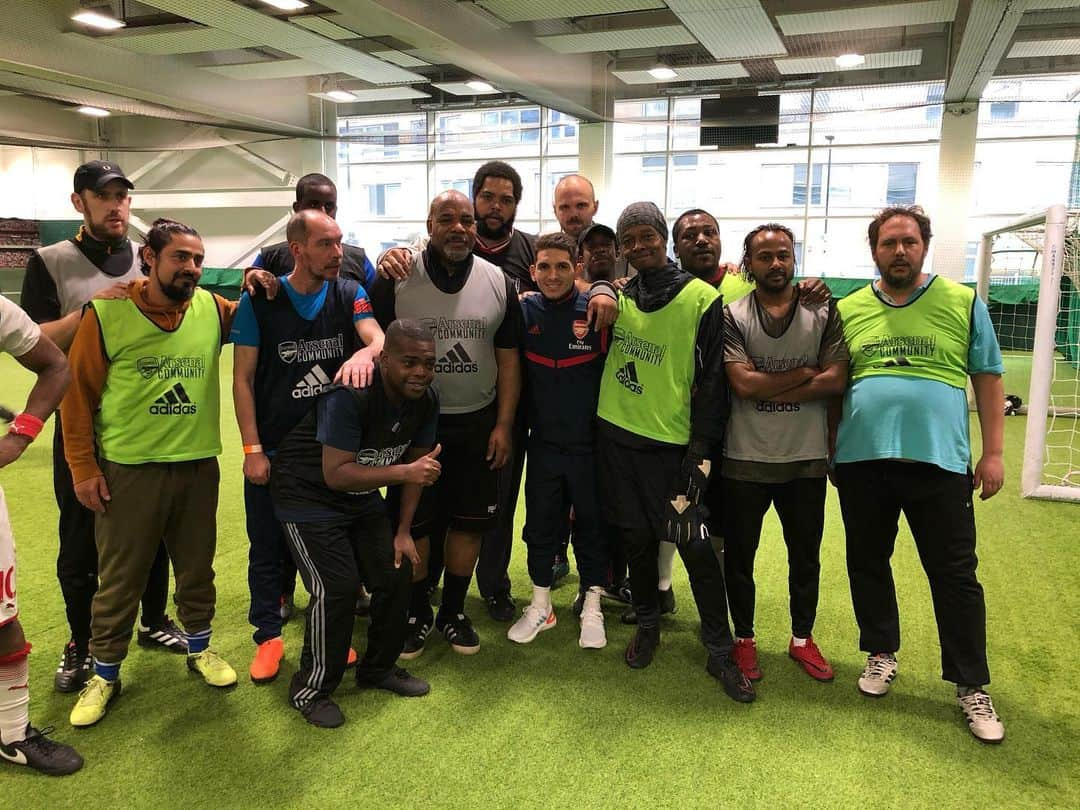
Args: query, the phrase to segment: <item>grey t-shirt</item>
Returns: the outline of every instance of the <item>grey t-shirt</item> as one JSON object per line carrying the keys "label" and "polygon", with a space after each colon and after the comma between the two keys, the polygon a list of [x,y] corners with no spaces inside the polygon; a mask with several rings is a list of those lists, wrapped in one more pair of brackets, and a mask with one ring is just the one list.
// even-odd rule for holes
{"label": "grey t-shirt", "polygon": [[[753,293],[725,309],[725,363],[743,363],[758,367],[753,349],[749,346],[747,336],[731,307],[739,306],[742,319],[753,318],[756,333],[779,341],[788,335],[797,314],[806,339],[819,340],[812,353],[815,365],[822,369],[839,362],[847,362],[849,356],[839,316],[834,302],[829,302],[827,313],[818,313],[819,317],[809,317],[806,308],[801,308],[797,287],[792,305],[784,316],[775,319],[758,301]],[[824,451],[818,457],[807,459],[804,452],[796,452],[797,460],[785,461],[756,461],[745,458],[748,453],[734,453],[744,458],[723,458],[722,475],[739,480],[767,483],[780,483],[803,477],[820,477],[826,475],[827,467]],[[738,441],[733,442],[730,431],[739,429],[739,420],[734,408],[729,424],[729,438],[726,444],[729,448],[739,445]],[[764,447],[755,457],[784,455],[788,448]],[[816,412],[824,410],[824,403],[803,403]],[[823,328],[815,329],[810,324],[824,320]],[[756,440],[760,442],[767,433],[757,435]],[[823,413],[815,417],[823,421]]]}

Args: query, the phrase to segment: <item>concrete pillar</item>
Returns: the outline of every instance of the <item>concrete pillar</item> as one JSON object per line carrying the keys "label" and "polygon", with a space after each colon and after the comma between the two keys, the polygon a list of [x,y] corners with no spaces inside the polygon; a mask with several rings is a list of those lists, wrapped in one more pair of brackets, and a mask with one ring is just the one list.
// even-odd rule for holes
{"label": "concrete pillar", "polygon": [[599,220],[606,222],[619,212],[605,211],[604,202],[608,195],[613,169],[613,143],[614,93],[609,85],[613,80],[608,68],[606,56],[597,56],[593,61],[593,107],[602,113],[604,120],[596,123],[582,123],[579,127],[579,172],[593,183],[597,199],[600,203]]}
{"label": "concrete pillar", "polygon": [[938,168],[938,196],[932,207],[927,206],[927,213],[931,217],[933,229],[931,268],[937,274],[957,280],[962,280],[964,272],[966,248],[969,237],[969,219],[972,213],[973,201],[972,193],[979,101],[965,101],[945,105],[942,118]]}

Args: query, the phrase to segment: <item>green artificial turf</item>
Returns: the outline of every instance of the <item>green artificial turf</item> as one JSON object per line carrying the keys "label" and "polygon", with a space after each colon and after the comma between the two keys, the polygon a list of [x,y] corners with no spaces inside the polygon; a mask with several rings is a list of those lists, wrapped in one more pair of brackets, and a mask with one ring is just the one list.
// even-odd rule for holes
{"label": "green artificial turf", "polygon": [[[816,639],[837,670],[834,684],[815,683],[787,659],[786,564],[777,520],[769,513],[757,565],[757,634],[764,676],[754,705],[735,705],[705,671],[696,615],[682,566],[676,565],[677,614],[663,621],[663,644],[652,667],[631,672],[621,658],[631,630],[618,622],[618,608],[607,607],[608,648],[582,652],[569,606],[577,584],[574,576],[553,595],[560,624],[526,647],[510,644],[473,592],[467,605],[483,641],[478,656],[459,657],[436,635],[410,669],[433,684],[429,697],[409,700],[354,688],[348,678],[336,695],[349,721],[340,730],[315,730],[286,704],[287,683],[298,657],[303,627],[297,620],[286,626],[286,662],[277,683],[256,687],[245,676],[253,649],[247,615],[246,555],[238,434],[226,404],[217,566],[218,602],[213,645],[242,673],[237,689],[215,691],[185,670],[182,657],[133,646],[123,669],[124,693],[97,727],[76,731],[66,721],[75,697],[52,692],[53,670],[68,633],[55,572],[56,537],[50,454],[52,424],[16,465],[0,471],[19,548],[19,599],[24,627],[35,648],[31,661],[31,717],[38,726],[56,725],[55,737],[76,745],[88,763],[74,778],[52,779],[0,762],[3,791],[19,808],[97,806],[182,807],[499,807],[936,806],[1080,807],[1077,689],[1079,505],[1021,500],[1018,493],[1024,417],[1006,419],[1007,484],[1000,496],[978,505],[980,573],[987,595],[992,694],[1007,727],[1007,740],[998,748],[980,744],[966,731],[950,685],[940,680],[939,651],[928,588],[905,526],[894,559],[903,626],[899,677],[886,699],[864,699],[854,686],[862,666],[844,566],[843,535],[834,489],[829,494]],[[0,403],[21,407],[31,378],[6,357],[0,359]],[[530,595],[524,546],[517,542],[511,572],[519,605]],[[227,395],[230,352],[226,351],[222,386]],[[356,645],[364,646],[363,624],[358,621]]]}

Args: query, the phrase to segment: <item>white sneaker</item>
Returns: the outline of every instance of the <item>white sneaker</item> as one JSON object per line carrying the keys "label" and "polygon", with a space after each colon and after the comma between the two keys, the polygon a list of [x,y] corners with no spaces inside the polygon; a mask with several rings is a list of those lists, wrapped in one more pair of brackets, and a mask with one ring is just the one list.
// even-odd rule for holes
{"label": "white sneaker", "polygon": [[507,639],[522,644],[532,642],[540,632],[553,628],[556,624],[556,618],[553,608],[546,613],[539,607],[531,603],[524,609],[522,617],[515,622],[507,631]]}
{"label": "white sneaker", "polygon": [[867,662],[862,674],[858,680],[858,689],[862,694],[873,697],[882,697],[888,693],[891,683],[897,675],[898,664],[894,656],[890,654],[875,654],[868,656]]}
{"label": "white sneaker", "polygon": [[1004,739],[1005,733],[1004,727],[994,709],[990,696],[982,690],[970,690],[965,693],[957,692],[957,701],[963,711],[971,732],[976,738],[985,743],[995,744],[999,743]]}
{"label": "white sneaker", "polygon": [[600,649],[605,647],[607,642],[601,605],[602,588],[595,586],[588,589],[584,596],[584,600],[580,620],[579,646],[583,649]]}

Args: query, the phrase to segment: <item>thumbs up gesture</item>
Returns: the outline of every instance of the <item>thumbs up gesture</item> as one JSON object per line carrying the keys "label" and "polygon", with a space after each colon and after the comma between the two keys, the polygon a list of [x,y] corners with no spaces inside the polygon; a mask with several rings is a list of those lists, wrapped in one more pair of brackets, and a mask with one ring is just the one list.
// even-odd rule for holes
{"label": "thumbs up gesture", "polygon": [[441,474],[441,464],[437,459],[441,451],[441,444],[437,444],[431,451],[406,466],[407,470],[407,481],[422,486],[429,486],[435,483]]}

